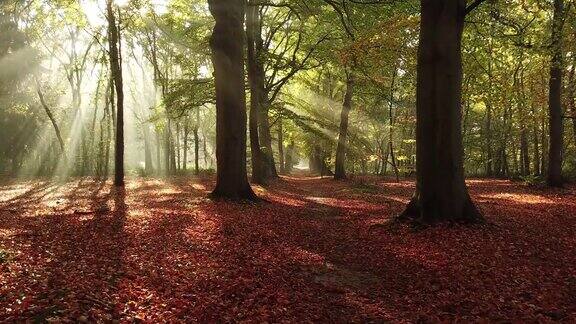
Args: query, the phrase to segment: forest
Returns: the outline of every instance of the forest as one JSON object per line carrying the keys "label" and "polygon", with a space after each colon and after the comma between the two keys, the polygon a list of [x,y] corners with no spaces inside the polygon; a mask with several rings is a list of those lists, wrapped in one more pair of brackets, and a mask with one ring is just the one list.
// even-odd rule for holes
{"label": "forest", "polygon": [[144,322],[227,323],[232,322],[405,323],[500,322],[525,323],[576,322],[576,2],[572,0],[0,0],[0,323],[119,323]]}

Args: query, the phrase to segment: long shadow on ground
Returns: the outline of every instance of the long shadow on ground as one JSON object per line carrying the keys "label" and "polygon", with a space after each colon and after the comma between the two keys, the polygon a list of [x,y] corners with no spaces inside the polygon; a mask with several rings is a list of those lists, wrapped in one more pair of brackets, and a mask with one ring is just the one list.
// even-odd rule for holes
{"label": "long shadow on ground", "polygon": [[125,321],[144,320],[150,322],[181,320],[191,322],[251,321],[288,322],[314,321],[348,322],[415,321],[527,321],[576,320],[576,255],[573,251],[576,238],[575,190],[571,187],[561,191],[533,189],[508,181],[470,180],[471,193],[492,225],[476,227],[439,227],[416,232],[402,226],[373,230],[371,225],[385,222],[400,212],[412,193],[414,186],[412,182],[391,183],[377,178],[340,182],[317,178],[287,177],[264,188],[254,187],[268,202],[255,204],[211,201],[205,197],[214,185],[211,178],[136,179],[128,181],[125,191],[113,189],[109,182],[81,179],[54,188],[50,183],[4,186],[0,190],[0,232],[0,310],[0,318],[9,321],[36,320]]}

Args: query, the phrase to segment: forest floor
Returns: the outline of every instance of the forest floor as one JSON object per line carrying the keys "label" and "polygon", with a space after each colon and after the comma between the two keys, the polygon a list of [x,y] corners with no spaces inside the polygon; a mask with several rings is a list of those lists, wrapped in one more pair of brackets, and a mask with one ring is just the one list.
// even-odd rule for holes
{"label": "forest floor", "polygon": [[489,221],[488,225],[469,227],[436,227],[415,231],[407,226],[378,227],[400,212],[414,190],[413,181],[394,183],[378,177],[337,182],[327,178],[286,177],[265,188],[256,187],[258,194],[268,201],[255,204],[211,201],[205,197],[214,184],[210,178],[129,179],[125,190],[113,190],[110,183],[87,178],[59,184],[48,181],[10,182],[0,186],[0,321],[34,320],[39,321],[157,321],[224,322],[236,321],[275,322],[329,321],[333,322],[494,321],[576,321],[576,186],[556,190],[535,188],[504,180],[468,180],[472,196]]}

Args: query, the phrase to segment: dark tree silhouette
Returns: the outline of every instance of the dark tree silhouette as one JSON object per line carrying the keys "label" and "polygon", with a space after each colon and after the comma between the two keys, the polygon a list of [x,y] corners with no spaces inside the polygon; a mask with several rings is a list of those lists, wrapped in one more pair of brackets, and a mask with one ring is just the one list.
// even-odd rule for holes
{"label": "dark tree silhouette", "polygon": [[216,132],[217,180],[216,187],[212,193],[214,198],[245,199],[255,199],[256,197],[248,182],[246,168],[246,124],[247,120],[244,85],[244,22],[245,2],[241,0],[208,0],[209,8],[215,20],[215,24],[210,42],[214,72],[216,96]]}
{"label": "dark tree silhouette", "polygon": [[250,106],[249,121],[252,171],[252,182],[259,184],[265,184],[266,180],[266,173],[264,155],[261,149],[258,128],[258,120],[260,113],[260,107],[264,93],[264,72],[263,65],[257,62],[262,59],[256,56],[261,51],[262,43],[260,35],[261,31],[260,13],[259,6],[255,5],[250,5],[247,10],[246,17],[247,53],[248,76],[250,85]]}
{"label": "dark tree silhouette", "polygon": [[109,44],[109,55],[111,72],[116,92],[117,106],[117,110],[115,150],[115,171],[114,184],[117,186],[124,186],[124,127],[123,112],[124,104],[123,81],[119,46],[120,40],[119,30],[116,24],[116,19],[114,12],[113,4],[112,0],[107,0],[107,7],[108,30]]}
{"label": "dark tree silhouette", "polygon": [[561,100],[562,90],[562,46],[563,12],[563,0],[554,0],[554,11],[551,36],[552,40],[552,55],[550,68],[549,91],[549,138],[550,142],[549,146],[547,182],[549,186],[558,187],[563,186],[562,169],[563,128]]}
{"label": "dark tree silhouette", "polygon": [[346,179],[346,173],[345,169],[347,146],[348,124],[350,110],[352,109],[352,100],[354,84],[354,76],[351,71],[347,71],[346,85],[346,89],[344,97],[340,119],[340,123],[338,140],[336,154],[334,179]]}
{"label": "dark tree silhouette", "polygon": [[471,200],[465,184],[463,165],[463,150],[461,121],[462,117],[461,104],[462,70],[461,43],[465,16],[468,11],[465,0],[422,0],[417,75],[417,129],[416,133],[417,149],[417,181],[415,193],[399,220],[414,220],[420,223],[428,224],[446,221],[453,222],[476,222],[484,219]]}

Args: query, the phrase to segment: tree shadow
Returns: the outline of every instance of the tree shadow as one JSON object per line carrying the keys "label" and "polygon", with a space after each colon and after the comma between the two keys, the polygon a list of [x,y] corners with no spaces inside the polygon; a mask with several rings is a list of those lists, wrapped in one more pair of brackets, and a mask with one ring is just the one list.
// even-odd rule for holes
{"label": "tree shadow", "polygon": [[[539,311],[522,307],[530,303],[544,312],[549,302],[566,312],[575,304],[570,292],[576,284],[558,285],[570,279],[570,271],[558,265],[576,262],[574,255],[566,255],[576,226],[573,216],[562,234],[557,221],[539,228],[530,223],[515,227],[506,222],[501,228],[436,228],[414,233],[402,227],[395,231],[368,231],[372,220],[390,218],[402,204],[400,200],[389,206],[381,202],[392,196],[407,200],[412,192],[410,184],[379,184],[363,197],[350,182],[336,183],[328,179],[288,179],[275,183],[262,192],[270,204],[248,204],[225,201],[215,202],[204,197],[213,184],[211,179],[130,179],[125,190],[90,181],[75,183],[61,193],[70,198],[61,210],[47,210],[34,217],[24,212],[0,218],[3,222],[0,243],[11,248],[10,273],[0,264],[0,283],[9,283],[10,288],[0,291],[0,309],[14,308],[9,320],[135,321],[160,322],[221,322],[244,321],[292,322],[473,321],[479,318],[501,321],[508,319],[528,319]],[[90,213],[74,213],[80,206]]]}
{"label": "tree shadow", "polygon": [[[407,293],[409,283],[421,290],[437,276],[437,271],[418,261],[386,250],[381,250],[359,230],[357,222],[351,217],[317,217],[308,215],[326,207],[322,204],[310,200],[303,206],[285,205],[277,201],[270,205],[258,205],[243,207],[244,214],[227,212],[234,206],[208,205],[203,206],[208,214],[217,215],[222,222],[219,240],[221,249],[228,252],[219,258],[224,268],[220,270],[221,285],[228,288],[221,294],[235,297],[214,301],[207,306],[213,314],[227,313],[227,309],[246,309],[236,320],[253,319],[275,321],[300,321],[306,319],[320,321],[371,321],[411,319],[397,310],[406,307],[387,295]],[[421,268],[420,281],[414,282],[413,271]],[[218,320],[218,317],[207,317],[202,320]],[[457,278],[451,278],[455,286],[458,282]],[[242,282],[236,282],[238,277],[242,278]]]}
{"label": "tree shadow", "polygon": [[[122,188],[111,189],[109,194],[102,198],[97,195],[106,186],[101,183],[89,183],[81,190],[75,186],[70,205],[58,211],[47,209],[32,217],[24,213],[17,213],[14,220],[22,230],[9,237],[11,247],[19,247],[20,251],[14,253],[13,259],[14,269],[7,274],[16,287],[7,292],[4,301],[10,303],[12,312],[7,315],[10,320],[30,319],[37,321],[87,320],[94,318],[111,320],[119,318],[113,297],[117,293],[119,281],[124,273],[123,257],[127,236],[124,230],[127,210],[126,193]],[[91,200],[98,200],[97,204],[110,200],[114,206],[112,211],[97,211],[89,215],[78,215],[72,209],[77,206],[76,200]]]}
{"label": "tree shadow", "polygon": [[45,197],[57,191],[61,186],[60,184],[55,184],[48,182],[44,182],[36,184],[32,184],[30,189],[26,190],[25,192],[7,200],[0,203],[0,210],[12,211],[13,212],[18,210],[22,206],[27,205],[41,201]]}
{"label": "tree shadow", "polygon": [[[406,228],[393,232],[367,233],[365,221],[350,212],[356,209],[347,204],[339,205],[307,198],[312,191],[315,197],[331,198],[346,201],[346,196],[338,194],[339,186],[330,191],[321,181],[311,180],[308,184],[298,181],[294,188],[278,187],[281,192],[271,206],[247,206],[242,214],[232,213],[220,206],[212,206],[210,213],[218,215],[222,222],[221,244],[231,252],[224,263],[237,265],[240,269],[226,270],[242,277],[249,284],[231,288],[227,293],[241,296],[240,301],[251,300],[263,291],[250,285],[256,283],[267,287],[264,291],[274,291],[266,302],[254,302],[238,305],[238,301],[215,302],[210,310],[224,312],[226,307],[250,307],[263,309],[270,315],[263,320],[289,319],[295,321],[305,319],[332,321],[376,321],[387,320],[428,321],[490,319],[497,321],[514,318],[528,320],[540,316],[544,318],[564,317],[575,311],[571,292],[576,282],[567,287],[557,283],[571,277],[569,268],[541,267],[545,262],[558,265],[558,260],[548,252],[557,247],[567,258],[566,251],[570,251],[569,238],[576,225],[562,235],[549,235],[563,229],[550,224],[543,228],[531,223],[501,228],[436,228],[413,234]],[[410,186],[396,186],[392,191],[408,200],[411,190]],[[380,217],[393,217],[393,210],[382,210]],[[260,318],[257,311],[239,319]],[[553,299],[558,310],[550,310],[549,304]],[[330,208],[321,218],[313,214]],[[525,309],[526,304],[535,305],[534,309]],[[500,312],[493,313],[495,303]],[[278,194],[270,187],[271,194]],[[246,274],[245,268],[253,270]],[[362,214],[369,216],[371,211]]]}

